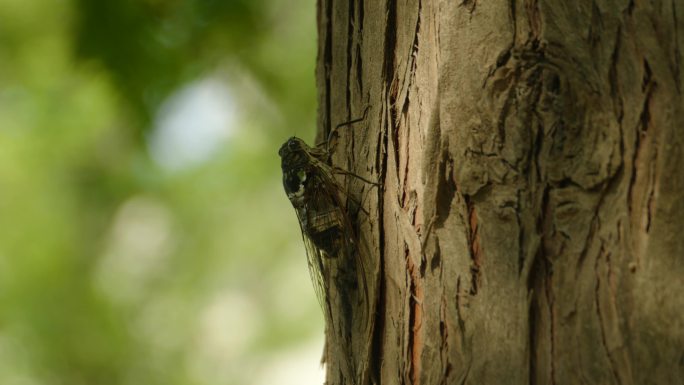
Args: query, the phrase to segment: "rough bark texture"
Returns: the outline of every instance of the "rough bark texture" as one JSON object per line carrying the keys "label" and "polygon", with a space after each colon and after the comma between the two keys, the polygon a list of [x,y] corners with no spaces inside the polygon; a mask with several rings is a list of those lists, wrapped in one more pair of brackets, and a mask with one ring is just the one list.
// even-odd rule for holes
{"label": "rough bark texture", "polygon": [[684,104],[683,99],[684,1],[588,0],[433,1],[423,0],[318,0],[319,52],[317,75],[319,90],[319,125],[322,135],[336,124],[361,116],[365,107],[370,106],[367,118],[360,124],[342,129],[334,158],[336,165],[383,184],[378,191],[351,177],[343,182],[371,213],[356,218],[363,255],[378,277],[371,290],[378,302],[371,314],[354,313],[365,329],[351,336],[356,366],[365,372],[359,376],[342,373],[334,348],[327,358],[329,384],[684,384],[684,149]]}

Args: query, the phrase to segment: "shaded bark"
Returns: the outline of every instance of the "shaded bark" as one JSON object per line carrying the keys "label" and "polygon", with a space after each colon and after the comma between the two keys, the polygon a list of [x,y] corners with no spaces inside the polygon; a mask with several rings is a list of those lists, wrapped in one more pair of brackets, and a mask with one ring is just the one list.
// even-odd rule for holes
{"label": "shaded bark", "polygon": [[319,50],[317,74],[319,93],[319,124],[321,136],[336,124],[361,116],[367,105],[371,111],[362,123],[343,129],[333,158],[335,165],[382,184],[378,191],[352,177],[340,180],[371,214],[355,216],[362,256],[372,268],[371,307],[353,312],[355,330],[350,337],[357,374],[341,370],[341,350],[328,351],[328,384],[368,383],[387,384],[684,384],[684,222],[684,103],[681,97],[684,41],[684,1],[583,0],[574,2],[533,0],[500,2],[318,0]]}

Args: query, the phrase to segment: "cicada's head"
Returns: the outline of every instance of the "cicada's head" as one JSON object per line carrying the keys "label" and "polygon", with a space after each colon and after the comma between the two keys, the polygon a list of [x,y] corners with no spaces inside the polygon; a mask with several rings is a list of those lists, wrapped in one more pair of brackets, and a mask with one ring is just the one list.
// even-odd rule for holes
{"label": "cicada's head", "polygon": [[302,140],[296,137],[291,137],[283,144],[279,150],[279,154],[281,158],[281,166],[284,173],[287,170],[305,166],[309,161],[309,157],[310,147]]}
{"label": "cicada's head", "polygon": [[280,147],[279,152],[280,157],[284,159],[288,156],[294,153],[305,152],[309,147],[304,141],[296,137],[291,137]]}

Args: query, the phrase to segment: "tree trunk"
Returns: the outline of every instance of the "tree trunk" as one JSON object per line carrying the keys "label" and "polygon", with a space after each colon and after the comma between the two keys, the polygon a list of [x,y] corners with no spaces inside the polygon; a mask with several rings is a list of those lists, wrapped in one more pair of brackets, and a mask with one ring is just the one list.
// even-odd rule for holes
{"label": "tree trunk", "polygon": [[[344,186],[370,213],[354,215],[361,255],[371,270],[369,311],[352,308],[351,350],[328,348],[327,384],[684,384],[684,235],[684,103],[681,97],[684,41],[684,1],[588,0],[504,1],[408,1],[318,0],[319,53],[317,70],[320,138],[338,123],[361,117],[367,105],[370,110],[363,122],[341,129],[332,163],[367,179],[380,182],[379,190],[355,178],[343,178]],[[343,317],[344,310],[337,308],[333,317]],[[353,362],[351,372],[339,363]]]}

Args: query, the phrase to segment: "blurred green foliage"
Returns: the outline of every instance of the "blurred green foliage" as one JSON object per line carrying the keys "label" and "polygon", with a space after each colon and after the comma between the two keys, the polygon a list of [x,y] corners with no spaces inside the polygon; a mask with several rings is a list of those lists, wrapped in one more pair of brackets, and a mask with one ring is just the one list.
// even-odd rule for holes
{"label": "blurred green foliage", "polygon": [[[304,354],[318,356],[321,347],[314,342],[312,350],[297,344],[322,335],[319,312],[309,280],[295,216],[280,187],[278,145],[295,132],[310,140],[314,129],[315,4],[302,0],[0,0],[0,385],[215,384],[267,384],[284,360]],[[174,94],[207,79],[222,85],[233,97],[219,101],[236,112],[228,135],[218,138],[218,149],[202,157],[202,161],[171,169],[155,160],[149,150]],[[186,122],[182,129],[192,137],[194,125]],[[292,383],[306,383],[301,370]]]}

